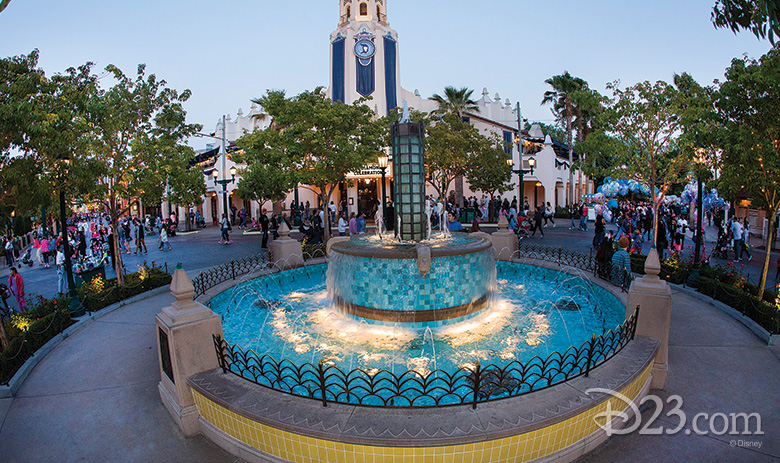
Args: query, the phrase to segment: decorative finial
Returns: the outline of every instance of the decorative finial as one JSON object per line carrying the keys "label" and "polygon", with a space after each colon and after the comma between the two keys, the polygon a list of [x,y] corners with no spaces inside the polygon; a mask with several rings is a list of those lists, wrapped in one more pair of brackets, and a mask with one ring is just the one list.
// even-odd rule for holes
{"label": "decorative finial", "polygon": [[404,99],[402,101],[403,105],[403,109],[402,116],[400,122],[403,123],[409,123],[411,122],[410,115],[410,111],[408,106],[408,102]]}

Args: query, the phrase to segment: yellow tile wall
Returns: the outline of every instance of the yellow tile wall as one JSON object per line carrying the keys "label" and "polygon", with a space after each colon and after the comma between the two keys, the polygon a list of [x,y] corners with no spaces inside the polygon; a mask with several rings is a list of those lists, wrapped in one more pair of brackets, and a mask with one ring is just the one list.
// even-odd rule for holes
{"label": "yellow tile wall", "polygon": [[[504,463],[528,461],[554,453],[585,438],[599,429],[594,417],[605,411],[609,403],[613,410],[623,410],[627,405],[614,397],[596,407],[559,423],[522,435],[478,443],[436,447],[408,448],[365,446],[335,442],[313,438],[276,429],[250,420],[222,407],[193,390],[195,401],[201,416],[227,434],[259,450],[286,460],[298,463],[395,463],[414,461],[437,463],[478,463],[489,462]],[[652,367],[651,363],[641,375],[620,392],[625,396],[635,398],[648,379]]]}

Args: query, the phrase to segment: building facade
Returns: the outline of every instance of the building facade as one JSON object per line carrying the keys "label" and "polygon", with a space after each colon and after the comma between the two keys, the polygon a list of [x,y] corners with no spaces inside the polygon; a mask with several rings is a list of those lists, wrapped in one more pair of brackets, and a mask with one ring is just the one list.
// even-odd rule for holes
{"label": "building facade", "polygon": [[[422,97],[418,91],[408,91],[401,86],[400,72],[401,58],[398,33],[389,26],[386,0],[339,0],[338,26],[330,35],[330,84],[326,94],[333,100],[349,104],[361,98],[368,98],[367,103],[380,118],[405,102],[414,110],[430,112],[439,108],[435,101]],[[468,121],[486,135],[497,135],[507,142],[507,158],[512,158],[516,169],[521,161],[525,169],[529,169],[529,160],[533,157],[536,163],[534,173],[524,175],[524,195],[531,206],[547,203],[563,206],[569,203],[568,188],[570,163],[566,146],[545,136],[537,125],[518,135],[519,107],[514,107],[508,99],[503,101],[497,92],[492,99],[486,87],[477,101],[478,110],[465,114]],[[369,165],[359,172],[348,173],[346,181],[340,183],[331,200],[336,204],[346,203],[350,213],[368,212],[382,197],[381,172],[378,166]],[[247,115],[240,108],[235,119],[230,116],[216,125],[216,134],[224,133],[228,146],[245,133],[267,128],[271,118],[262,118],[262,109],[254,104]],[[221,216],[224,207],[220,195],[222,185],[215,185],[210,174],[215,167],[222,167],[218,159],[212,164],[203,161],[204,179],[209,189],[202,205],[198,207],[208,222]],[[261,205],[244,201],[235,194],[236,183],[228,185],[229,204],[239,209],[245,208],[251,217],[257,217],[263,208],[271,210],[271,204]],[[297,192],[291,192],[281,206],[288,209],[296,197],[312,207],[318,207],[316,194],[301,186]],[[574,200],[594,191],[594,185],[580,172],[575,171],[573,176],[575,184]],[[391,165],[387,170],[385,189],[388,199],[392,197],[393,185]],[[519,195],[519,176],[513,173],[515,189],[504,193],[503,197],[510,199]],[[463,196],[482,198],[482,192],[471,191],[466,181]],[[245,167],[234,163],[227,154],[226,169]],[[428,194],[436,195],[434,188],[428,184]]]}

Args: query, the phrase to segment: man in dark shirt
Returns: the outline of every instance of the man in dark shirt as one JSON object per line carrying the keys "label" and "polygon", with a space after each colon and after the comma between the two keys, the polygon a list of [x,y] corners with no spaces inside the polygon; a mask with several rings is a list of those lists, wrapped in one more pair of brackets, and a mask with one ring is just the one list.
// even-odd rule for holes
{"label": "man in dark shirt", "polygon": [[537,206],[533,217],[534,223],[532,235],[533,237],[538,229],[542,237],[544,237],[543,227],[542,223],[544,218],[544,206]]}
{"label": "man in dark shirt", "polygon": [[260,224],[263,235],[261,248],[266,249],[268,245],[269,225],[269,220],[266,214],[266,210],[264,208],[260,216]]}

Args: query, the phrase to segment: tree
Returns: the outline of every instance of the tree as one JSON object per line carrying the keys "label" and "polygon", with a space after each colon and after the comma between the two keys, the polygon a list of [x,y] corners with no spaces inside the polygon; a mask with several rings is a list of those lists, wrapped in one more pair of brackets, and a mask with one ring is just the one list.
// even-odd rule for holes
{"label": "tree", "polygon": [[[438,102],[439,108],[433,112],[441,115],[449,113],[455,114],[462,119],[467,112],[479,112],[479,108],[477,104],[471,97],[473,90],[466,87],[458,89],[451,86],[446,86],[444,96],[435,94],[429,99]],[[464,187],[462,174],[455,176],[455,186],[456,202],[463,205],[463,193]],[[445,193],[442,197],[446,197]]]}
{"label": "tree", "polygon": [[549,104],[553,104],[553,112],[557,118],[564,120],[567,139],[567,145],[569,149],[569,177],[568,200],[570,205],[574,200],[573,163],[572,122],[573,114],[573,95],[577,92],[581,90],[588,85],[582,78],[574,77],[566,70],[563,75],[557,75],[547,79],[544,81],[554,89],[545,92],[541,105]]}
{"label": "tree", "polygon": [[[249,176],[253,178],[283,167],[288,170],[290,184],[300,184],[317,194],[324,208],[340,182],[345,181],[348,173],[358,171],[377,159],[388,129],[375,121],[373,111],[360,100],[350,105],[328,99],[322,88],[318,87],[313,91],[308,91],[291,98],[286,97],[284,91],[268,91],[266,95],[256,100],[273,120],[278,130],[255,131],[250,137],[244,136],[241,143],[253,159],[247,170],[257,169],[257,173],[251,171]],[[325,213],[325,240],[330,238],[330,215]],[[284,184],[284,175],[278,176],[272,177]]]}
{"label": "tree", "polygon": [[[185,139],[200,130],[200,126],[185,123],[186,115],[182,105],[191,96],[188,89],[181,93],[166,87],[166,81],[157,79],[154,73],[146,77],[144,64],[138,66],[136,77],[132,79],[115,66],[109,65],[106,69],[117,82],[109,90],[99,90],[90,103],[91,142],[89,150],[77,156],[76,164],[79,168],[74,173],[92,181],[92,187],[83,191],[83,199],[87,202],[97,202],[105,206],[109,213],[110,225],[114,236],[119,236],[117,227],[120,216],[127,213],[132,202],[145,197],[161,195],[164,184],[171,179],[176,179],[192,155],[192,150],[182,145]],[[115,267],[120,285],[124,284],[122,259],[119,240],[114,240]],[[127,200],[128,207],[120,207],[120,199]]]}
{"label": "tree", "polygon": [[10,1],[11,0],[3,0],[1,1],[0,2],[0,12],[1,12],[9,5]]}
{"label": "tree", "polygon": [[[75,190],[82,186],[70,176],[60,159],[73,158],[75,152],[85,149],[90,129],[87,114],[88,103],[96,88],[96,78],[91,73],[92,63],[87,63],[77,68],[71,68],[48,79],[42,69],[37,68],[39,52],[35,50],[28,55],[8,58],[0,60],[0,159],[0,182],[3,190],[0,199],[0,214],[15,210],[31,215],[36,213],[39,207],[47,208],[53,204],[52,197],[64,189],[70,198]],[[20,150],[22,155],[10,156],[10,149]],[[38,172],[34,177],[29,172]]]}
{"label": "tree", "polygon": [[504,149],[503,142],[498,140],[485,138],[477,150],[472,152],[467,162],[465,175],[471,188],[476,191],[481,191],[491,197],[496,194],[502,194],[513,189],[515,184],[511,183],[512,169],[507,163],[508,156]]}
{"label": "tree", "polygon": [[759,288],[759,299],[763,296],[770,261],[771,239],[774,233],[774,218],[780,207],[780,50],[775,47],[758,60],[745,58],[733,60],[725,75],[726,80],[719,85],[715,102],[720,120],[721,174],[718,185],[725,195],[736,197],[736,193],[743,188],[748,195],[754,199],[753,205],[767,212],[769,220],[769,233],[765,236],[766,252]]}
{"label": "tree", "polygon": [[[428,172],[428,181],[437,191],[440,198],[446,198],[449,185],[453,180],[466,174],[471,154],[479,150],[485,138],[477,129],[465,122],[455,113],[447,113],[438,120],[429,125],[426,131],[425,144],[425,155]],[[503,164],[507,164],[504,158]]]}
{"label": "tree", "polygon": [[659,205],[664,195],[671,186],[681,181],[687,170],[692,150],[682,148],[678,138],[683,128],[683,121],[690,119],[688,112],[698,110],[682,91],[662,81],[652,83],[644,81],[622,91],[615,82],[607,86],[613,93],[613,97],[604,113],[600,117],[601,137],[611,134],[611,138],[601,138],[609,141],[614,157],[614,167],[609,171],[613,176],[634,179],[648,188],[653,206],[653,247],[655,247]]}
{"label": "tree", "polygon": [[730,28],[735,34],[741,30],[749,30],[759,39],[768,38],[774,46],[776,37],[780,37],[780,1],[776,0],[717,0],[712,12],[711,19],[716,28]]}

